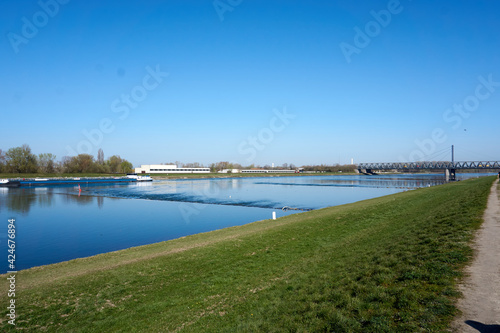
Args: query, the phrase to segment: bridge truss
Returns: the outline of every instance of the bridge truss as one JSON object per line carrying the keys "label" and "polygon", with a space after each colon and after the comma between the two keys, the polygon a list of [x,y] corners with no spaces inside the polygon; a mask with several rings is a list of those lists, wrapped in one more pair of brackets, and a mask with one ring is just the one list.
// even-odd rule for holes
{"label": "bridge truss", "polygon": [[387,170],[409,171],[428,170],[444,170],[446,179],[452,181],[456,180],[456,170],[470,170],[475,169],[492,170],[496,169],[500,170],[500,161],[472,161],[458,162],[439,161],[435,162],[414,162],[402,163],[404,162],[396,163],[360,163],[357,170],[361,173],[370,174],[374,174],[374,171]]}
{"label": "bridge truss", "polygon": [[400,162],[396,163],[360,163],[358,166],[358,170],[440,170],[453,169],[457,170],[462,169],[486,169],[484,170],[500,169],[500,161],[468,161],[460,162],[439,161],[435,162],[412,162],[404,163]]}

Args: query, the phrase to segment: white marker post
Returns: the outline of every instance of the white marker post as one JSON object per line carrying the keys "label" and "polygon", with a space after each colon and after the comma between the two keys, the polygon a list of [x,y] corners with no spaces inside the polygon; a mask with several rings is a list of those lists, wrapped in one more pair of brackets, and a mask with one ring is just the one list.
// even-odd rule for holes
{"label": "white marker post", "polygon": [[272,215],[273,220],[276,220],[276,212],[274,211],[273,210]]}

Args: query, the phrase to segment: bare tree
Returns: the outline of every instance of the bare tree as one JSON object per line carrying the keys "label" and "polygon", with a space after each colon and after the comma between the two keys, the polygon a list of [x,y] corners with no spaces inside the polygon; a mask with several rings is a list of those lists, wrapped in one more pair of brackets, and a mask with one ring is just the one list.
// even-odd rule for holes
{"label": "bare tree", "polygon": [[53,173],[55,172],[56,162],[55,163],[56,156],[50,153],[43,153],[38,155],[38,166],[39,172],[46,173]]}
{"label": "bare tree", "polygon": [[217,162],[215,165],[215,169],[219,171],[225,169],[232,169],[232,164],[231,164],[227,161],[220,161],[222,162]]}
{"label": "bare tree", "polygon": [[193,162],[195,163],[188,163],[184,164],[184,167],[187,168],[199,168],[204,166],[197,162]]}

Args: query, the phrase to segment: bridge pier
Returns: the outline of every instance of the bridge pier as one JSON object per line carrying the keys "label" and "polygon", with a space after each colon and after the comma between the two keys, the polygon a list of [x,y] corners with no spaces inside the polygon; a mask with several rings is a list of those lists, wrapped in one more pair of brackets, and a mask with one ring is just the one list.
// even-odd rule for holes
{"label": "bridge pier", "polygon": [[361,173],[365,175],[376,175],[378,174],[372,171],[374,170],[370,169],[364,169],[364,170],[359,168],[357,169],[358,173]]}
{"label": "bridge pier", "polygon": [[455,181],[456,179],[456,169],[454,168],[445,169],[445,173],[446,181]]}

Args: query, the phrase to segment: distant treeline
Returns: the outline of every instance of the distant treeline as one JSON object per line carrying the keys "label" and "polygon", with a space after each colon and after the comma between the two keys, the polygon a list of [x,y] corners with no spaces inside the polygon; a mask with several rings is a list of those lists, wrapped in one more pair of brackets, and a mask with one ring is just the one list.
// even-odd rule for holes
{"label": "distant treeline", "polygon": [[20,147],[10,148],[6,153],[0,149],[0,172],[5,173],[42,173],[46,174],[67,173],[124,173],[131,172],[133,168],[132,164],[119,156],[114,155],[105,160],[103,151],[100,148],[96,161],[92,155],[86,154],[81,154],[71,157],[63,157],[61,161],[56,161],[56,156],[50,153],[45,153],[37,155],[33,154],[28,144]]}
{"label": "distant treeline", "polygon": [[[257,169],[272,170],[270,169],[294,170],[299,169],[296,165],[292,164],[285,163],[280,166],[273,167],[269,165],[260,166],[252,164],[248,166],[243,166],[239,164],[232,163],[226,162],[220,162],[216,163],[212,163],[210,167],[213,173],[223,169]],[[303,171],[316,172],[353,172],[357,167],[354,165],[341,165],[337,164],[333,165],[308,165],[300,167]],[[191,167],[191,163],[187,165],[184,165],[184,167]]]}
{"label": "distant treeline", "polygon": [[321,164],[323,165],[316,165],[304,166],[304,171],[328,172],[355,172],[355,168],[356,170],[358,166],[349,164],[350,165],[325,165]]}
{"label": "distant treeline", "polygon": [[[133,172],[133,164],[117,155],[114,155],[105,160],[103,150],[99,149],[97,157],[87,154],[81,154],[71,157],[65,156],[59,161],[56,160],[56,156],[50,153],[45,153],[37,155],[33,154],[29,145],[26,144],[20,147],[10,148],[7,152],[0,150],[0,173],[41,173],[46,174],[69,173],[126,173]],[[211,172],[217,172],[226,169],[271,169],[294,170],[299,168],[291,163],[285,163],[279,166],[274,167],[269,165],[262,166],[253,164],[245,166],[237,163],[231,163],[226,161],[209,164]],[[354,172],[356,165],[310,165],[303,167],[304,171],[327,172]],[[197,162],[190,163],[175,162],[161,163],[164,164],[174,164],[179,167],[190,168],[204,167],[204,165]]]}
{"label": "distant treeline", "polygon": [[[226,169],[260,169],[269,170],[273,169],[290,170],[295,170],[299,168],[295,165],[291,163],[285,163],[279,166],[274,167],[270,165],[266,165],[262,166],[253,164],[245,166],[237,163],[231,163],[226,161],[221,162],[213,163],[209,165],[211,172],[217,172]],[[319,172],[352,172],[356,169],[355,165],[323,165],[310,165],[301,167],[304,171]],[[186,163],[186,164],[176,161],[177,162],[165,163],[166,164],[174,164],[180,167],[188,168],[195,167],[203,167],[203,165],[199,163]]]}
{"label": "distant treeline", "polygon": [[[226,161],[219,161],[221,162],[212,163],[207,166],[213,173],[226,169],[258,169],[262,169],[269,170],[274,168],[269,165],[262,166],[253,164],[245,166],[238,163],[234,163]],[[176,165],[183,168],[195,168],[204,167],[206,166],[197,162],[191,163],[183,163],[179,161],[174,162],[162,163],[160,164],[167,164]],[[297,168],[294,164],[283,163],[283,165],[275,167],[274,169],[292,170]]]}

